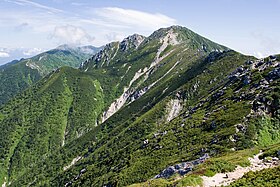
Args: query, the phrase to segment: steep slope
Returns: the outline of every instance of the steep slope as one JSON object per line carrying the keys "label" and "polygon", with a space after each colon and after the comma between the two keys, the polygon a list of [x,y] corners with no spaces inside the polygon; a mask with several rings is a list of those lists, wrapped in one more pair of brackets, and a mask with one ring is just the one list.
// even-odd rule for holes
{"label": "steep slope", "polygon": [[[206,72],[195,78],[184,86],[180,92],[175,92],[173,97],[180,98],[180,94],[187,96],[183,102],[191,108],[184,111],[170,123],[164,123],[162,119],[165,113],[165,104],[161,102],[143,115],[130,113],[129,109],[135,111],[135,104],[147,106],[144,99],[145,95],[133,103],[126,109],[122,110],[103,124],[105,130],[100,130],[93,146],[86,143],[79,146],[88,148],[79,154],[84,156],[76,165],[53,179],[53,185],[71,184],[80,185],[90,185],[94,186],[103,185],[122,186],[147,179],[152,178],[166,167],[186,160],[191,160],[205,153],[215,156],[227,151],[246,148],[253,146],[255,141],[260,144],[264,138],[273,140],[269,143],[279,142],[279,103],[279,73],[279,62],[271,65],[257,61],[251,65],[246,64],[248,57],[243,57],[233,53],[227,53],[223,58],[214,60],[212,66],[205,68]],[[217,76],[218,83],[207,85],[216,78],[210,75],[218,76],[220,72],[226,73],[223,68],[229,68],[232,61],[243,65],[222,76],[225,80],[221,82]],[[204,91],[208,94],[200,99],[202,100],[192,99]],[[90,140],[80,139],[79,143],[86,142]],[[267,133],[265,137],[261,134],[264,129]],[[126,116],[131,116],[128,120],[122,119]],[[269,83],[262,83],[269,79]],[[67,154],[67,150],[63,151],[63,154]],[[248,76],[251,81],[247,82]],[[199,87],[195,86],[198,81]],[[255,119],[260,120],[257,124]],[[263,119],[269,120],[263,122]]]}
{"label": "steep slope", "polygon": [[[185,28],[177,26],[167,28],[156,31],[150,36],[144,39],[144,37],[136,34],[125,39],[119,43],[117,42],[106,45],[103,50],[81,65],[80,69],[86,72],[101,72],[101,77],[105,72],[110,75],[111,80],[100,80],[102,85],[104,86],[105,95],[111,96],[108,101],[109,106],[107,111],[104,112],[101,122],[103,122],[111,116],[125,104],[131,102],[141,96],[157,83],[165,79],[169,79],[173,72],[179,74],[185,71],[190,66],[199,59],[203,58],[207,54],[213,51],[221,51],[229,49],[206,39]],[[112,90],[112,85],[116,87]],[[112,101],[117,97],[117,98],[113,103]]]}
{"label": "steep slope", "polygon": [[[255,59],[229,50],[202,37],[183,27],[175,26],[164,29],[160,29],[147,38],[135,34],[121,41],[106,45],[103,50],[81,64],[80,69],[62,68],[46,77],[32,88],[12,100],[0,110],[1,153],[1,180],[12,186],[25,186],[29,185],[40,186],[123,186],[153,178],[168,166],[184,161],[193,160],[207,153],[212,157],[233,149],[237,150],[253,146],[255,142],[269,144],[278,142],[277,129],[279,90],[279,62],[269,60],[265,62],[259,61],[254,62]],[[253,116],[260,120],[260,128],[254,127],[255,123]],[[263,99],[266,95],[269,100]],[[265,123],[261,121],[265,117]],[[275,134],[270,133],[273,129]]]}
{"label": "steep slope", "polygon": [[[20,95],[15,97],[12,101],[7,103],[1,111],[1,159],[6,158],[0,170],[6,174],[13,176],[20,174],[27,168],[35,164],[38,158],[44,158],[68,142],[82,135],[82,134],[95,127],[97,115],[101,112],[103,100],[102,88],[97,80],[95,81],[86,75],[80,75],[78,70],[66,67],[57,70],[47,76],[30,89]],[[88,98],[92,101],[87,103]],[[5,172],[5,168],[9,168]]]}
{"label": "steep slope", "polygon": [[57,48],[40,54],[28,59],[23,59],[19,61],[14,61],[10,63],[0,66],[0,106],[7,102],[7,101],[18,93],[27,88],[39,80],[44,76],[53,70],[58,68],[64,66],[78,67],[80,63],[102,48],[96,48],[91,46],[79,47],[76,48],[65,45],[62,45]]}

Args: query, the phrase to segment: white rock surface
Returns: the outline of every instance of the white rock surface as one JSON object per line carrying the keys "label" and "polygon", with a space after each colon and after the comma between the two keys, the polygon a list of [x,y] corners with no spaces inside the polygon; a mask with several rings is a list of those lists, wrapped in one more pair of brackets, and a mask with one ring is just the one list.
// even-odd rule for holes
{"label": "white rock surface", "polygon": [[[154,60],[151,64],[149,68],[145,67],[143,70],[141,69],[136,72],[134,76],[130,82],[129,86],[124,88],[123,94],[111,104],[107,111],[104,112],[101,119],[102,124],[105,121],[120,109],[126,102],[130,95],[133,91],[131,89],[132,84],[137,80],[143,75],[149,73],[152,69],[155,66],[170,54],[172,51],[169,52],[161,57],[160,56],[160,55],[166,48],[169,44],[172,45],[176,45],[180,43],[177,40],[177,34],[173,33],[173,30],[169,30],[165,37],[161,38],[160,40],[162,44],[160,48],[158,50],[156,56]],[[173,69],[177,63],[163,76],[163,77]],[[155,83],[159,81],[160,79],[157,81],[148,87],[152,87]],[[145,79],[144,81],[149,77],[145,75]]]}
{"label": "white rock surface", "polygon": [[40,67],[34,63],[31,63],[29,59],[26,64],[26,66],[30,67],[31,69],[35,69],[40,70]]}
{"label": "white rock surface", "polygon": [[81,159],[83,158],[81,156],[77,156],[79,157],[74,158],[70,164],[64,167],[63,168],[64,171],[68,169]]}
{"label": "white rock surface", "polygon": [[173,99],[168,103],[167,108],[168,110],[167,121],[171,121],[173,119],[178,116],[182,108],[182,106],[179,99]]}

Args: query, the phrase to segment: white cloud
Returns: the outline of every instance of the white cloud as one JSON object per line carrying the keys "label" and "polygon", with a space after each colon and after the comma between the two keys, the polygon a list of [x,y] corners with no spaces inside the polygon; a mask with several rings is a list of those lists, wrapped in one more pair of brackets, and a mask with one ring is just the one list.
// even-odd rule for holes
{"label": "white cloud", "polygon": [[103,19],[109,23],[119,23],[119,24],[128,26],[133,27],[144,27],[144,28],[153,30],[168,26],[177,24],[176,20],[165,15],[157,13],[154,14],[140,11],[136,10],[119,8],[117,7],[106,7],[104,8],[100,8],[95,10],[95,13]]}
{"label": "white cloud", "polygon": [[58,9],[48,6],[43,5],[39,3],[34,2],[29,0],[5,0],[5,1],[17,4],[23,6],[34,6],[32,7],[43,9],[53,13],[60,13],[64,11],[59,9]]}
{"label": "white cloud", "polygon": [[4,0],[7,2],[17,4],[16,9],[11,15],[11,9],[1,9],[0,14],[0,34],[7,32],[7,28],[14,28],[13,38],[2,38],[0,45],[4,46],[17,47],[22,46],[25,48],[53,48],[57,45],[64,44],[85,45],[92,44],[90,45],[100,46],[112,41],[120,40],[129,35],[136,33],[147,36],[157,29],[177,24],[176,20],[165,15],[157,13],[149,13],[141,11],[114,7],[96,8],[89,7],[79,2],[72,4],[73,12],[69,12],[65,10],[60,10],[41,3],[36,3],[30,0]]}
{"label": "white cloud", "polygon": [[39,48],[33,48],[31,49],[26,50],[28,51],[23,51],[23,54],[26,56],[31,56],[36,55],[44,51],[43,49]]}
{"label": "white cloud", "polygon": [[83,6],[88,5],[86,3],[74,2],[72,2],[71,5],[76,6]]}
{"label": "white cloud", "polygon": [[111,32],[105,35],[105,36],[108,41],[118,41],[122,40],[122,39],[127,36],[125,36],[121,33],[113,32]]}
{"label": "white cloud", "polygon": [[0,58],[9,57],[10,56],[9,53],[2,51],[0,51]]}
{"label": "white cloud", "polygon": [[63,43],[78,45],[83,44],[90,44],[94,41],[94,37],[90,36],[83,28],[74,26],[72,25],[67,25],[63,26],[59,26],[55,27],[53,34],[50,37],[58,40],[60,44]]}

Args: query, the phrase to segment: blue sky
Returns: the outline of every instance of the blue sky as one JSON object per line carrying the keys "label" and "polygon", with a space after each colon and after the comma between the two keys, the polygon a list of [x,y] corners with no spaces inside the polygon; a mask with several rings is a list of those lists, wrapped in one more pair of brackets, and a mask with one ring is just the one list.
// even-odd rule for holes
{"label": "blue sky", "polygon": [[271,54],[280,53],[280,26],[279,22],[280,16],[280,0],[171,0],[88,0],[0,0],[0,63],[7,61],[15,56],[15,50],[17,56],[28,57],[57,46],[66,43],[73,45],[89,45],[100,46],[112,41],[121,40],[128,35],[138,33],[147,36],[151,34],[154,30],[172,25],[182,25],[214,41],[227,46],[242,53],[254,55],[260,57]]}

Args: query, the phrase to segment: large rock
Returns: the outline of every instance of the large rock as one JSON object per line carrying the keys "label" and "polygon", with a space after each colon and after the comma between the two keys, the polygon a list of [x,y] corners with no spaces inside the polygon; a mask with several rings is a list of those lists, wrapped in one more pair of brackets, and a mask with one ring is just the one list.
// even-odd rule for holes
{"label": "large rock", "polygon": [[192,161],[186,162],[184,162],[177,164],[173,166],[169,166],[165,169],[159,174],[154,177],[154,179],[161,178],[168,178],[177,173],[182,176],[192,171],[193,167],[202,163],[206,161],[209,157],[209,156],[207,153],[198,159]]}

